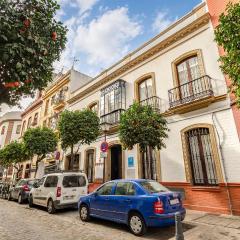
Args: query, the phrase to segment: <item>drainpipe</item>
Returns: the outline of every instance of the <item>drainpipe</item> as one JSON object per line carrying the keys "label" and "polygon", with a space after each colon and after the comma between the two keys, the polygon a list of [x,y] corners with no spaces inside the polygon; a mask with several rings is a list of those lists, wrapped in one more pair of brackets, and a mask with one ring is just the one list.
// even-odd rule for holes
{"label": "drainpipe", "polygon": [[[228,180],[225,164],[225,161],[223,151],[223,145],[224,141],[221,141],[221,144],[220,142],[220,138],[218,130],[215,123],[214,117],[215,113],[212,113],[212,119],[213,125],[216,131],[218,140],[218,144],[220,151],[221,163],[223,171],[223,175],[225,183],[225,187],[227,191],[228,201],[229,206],[230,214],[233,215],[233,209],[231,197],[229,189]],[[215,117],[216,119],[216,116]]]}

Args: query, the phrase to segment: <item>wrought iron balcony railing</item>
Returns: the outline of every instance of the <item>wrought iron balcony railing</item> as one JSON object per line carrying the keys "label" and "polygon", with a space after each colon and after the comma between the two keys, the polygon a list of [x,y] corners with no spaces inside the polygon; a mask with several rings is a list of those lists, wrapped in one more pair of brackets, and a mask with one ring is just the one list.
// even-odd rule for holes
{"label": "wrought iron balcony railing", "polygon": [[144,100],[140,101],[140,104],[144,106],[150,106],[152,107],[154,111],[159,112],[160,112],[160,101],[161,101],[159,97],[155,96],[153,96]]}
{"label": "wrought iron balcony railing", "polygon": [[120,118],[121,114],[126,110],[122,109],[118,109],[116,110],[115,110],[111,112],[104,115],[100,116],[100,123],[106,122],[112,124],[112,125],[117,124],[120,122]]}
{"label": "wrought iron balcony railing", "polygon": [[208,97],[213,96],[213,90],[212,86],[211,79],[208,75],[206,75],[199,78],[181,85],[172,89],[168,90],[170,108],[172,108],[185,104],[198,100]]}

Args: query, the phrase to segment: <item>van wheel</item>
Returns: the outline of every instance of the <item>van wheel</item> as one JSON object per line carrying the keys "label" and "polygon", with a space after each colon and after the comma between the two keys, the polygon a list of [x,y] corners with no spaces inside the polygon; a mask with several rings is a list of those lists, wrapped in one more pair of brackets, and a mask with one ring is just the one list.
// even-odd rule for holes
{"label": "van wheel", "polygon": [[29,200],[29,206],[30,208],[34,207],[33,200],[32,194],[31,196],[30,194],[29,198],[28,202]]}
{"label": "van wheel", "polygon": [[19,194],[18,199],[18,203],[21,204],[22,204],[23,200],[22,201],[22,196],[23,195]]}
{"label": "van wheel", "polygon": [[53,200],[51,199],[49,199],[48,202],[47,206],[47,210],[49,214],[52,214],[56,212],[56,210],[54,206]]}
{"label": "van wheel", "polygon": [[84,222],[86,222],[90,220],[90,214],[89,207],[87,206],[88,205],[82,204],[79,209],[79,211],[80,219]]}
{"label": "van wheel", "polygon": [[147,228],[144,220],[142,216],[138,213],[132,213],[129,217],[128,224],[130,229],[133,234],[137,236],[141,236],[145,234],[147,230]]}

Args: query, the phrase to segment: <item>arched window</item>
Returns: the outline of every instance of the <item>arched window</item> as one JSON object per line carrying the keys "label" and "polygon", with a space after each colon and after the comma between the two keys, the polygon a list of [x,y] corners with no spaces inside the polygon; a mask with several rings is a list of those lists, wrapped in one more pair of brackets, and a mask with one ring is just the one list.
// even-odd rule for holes
{"label": "arched window", "polygon": [[32,117],[29,117],[27,127],[28,128],[32,127],[31,126],[32,121]]}
{"label": "arched window", "polygon": [[217,185],[219,182],[221,169],[219,161],[220,162],[214,134],[214,129],[211,125],[205,124],[199,124],[199,126],[196,125],[192,127],[188,128],[182,132],[183,143],[184,145],[183,147],[185,160],[185,164],[188,165],[186,169],[191,176],[189,176],[194,186],[195,185],[207,185],[205,186],[213,185]]}
{"label": "arched window", "polygon": [[24,120],[22,127],[21,137],[23,135],[25,130],[26,120]]}
{"label": "arched window", "polygon": [[145,79],[140,82],[139,81],[138,88],[139,99],[138,99],[140,102],[150,98],[154,95],[153,92],[153,83],[152,78],[150,75],[149,77]]}
{"label": "arched window", "polygon": [[89,109],[94,112],[98,113],[98,103],[96,102],[91,104],[90,103]]}
{"label": "arched window", "polygon": [[5,131],[5,126],[3,126],[1,131],[1,135],[4,135]]}
{"label": "arched window", "polygon": [[33,123],[33,125],[37,125],[38,119],[38,113],[39,112],[35,113]]}
{"label": "arched window", "polygon": [[93,182],[94,168],[94,159],[95,155],[94,153],[94,149],[89,149],[91,150],[87,150],[86,153],[85,167],[85,171],[87,175],[88,179],[88,180],[91,184]]}
{"label": "arched window", "polygon": [[183,60],[179,63],[177,65],[177,70],[179,85],[181,85],[192,81],[201,77],[201,73],[200,69],[197,55],[193,55],[193,56],[187,58]]}

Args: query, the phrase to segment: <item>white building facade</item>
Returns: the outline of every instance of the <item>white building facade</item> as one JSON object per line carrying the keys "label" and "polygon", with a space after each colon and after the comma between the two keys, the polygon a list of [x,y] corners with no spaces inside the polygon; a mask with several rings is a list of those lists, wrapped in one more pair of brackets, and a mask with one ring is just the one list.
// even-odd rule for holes
{"label": "white building facade", "polygon": [[[224,76],[220,70],[218,61],[219,55],[217,46],[214,40],[214,34],[206,4],[202,3],[167,29],[99,75],[90,82],[70,94],[68,105],[68,110],[77,110],[89,107],[98,112],[101,122],[109,122],[111,127],[106,137],[109,146],[108,155],[105,161],[105,172],[103,172],[104,166],[100,151],[100,146],[105,136],[100,136],[98,140],[89,146],[81,146],[78,155],[80,169],[85,171],[94,189],[105,177],[105,181],[120,178],[152,178],[175,190],[182,192],[185,206],[192,209],[216,212],[240,214],[238,206],[240,201],[240,159],[240,145],[234,121]],[[118,136],[118,125],[121,113],[129,107],[135,101],[152,106],[157,110],[167,119],[169,131],[169,137],[165,140],[166,148],[159,151],[149,151],[149,156],[142,156],[137,145],[133,150],[124,150]]]}
{"label": "white building facade", "polygon": [[[9,112],[4,114],[0,119],[0,149],[2,148],[11,142],[19,139],[21,131],[21,112],[19,111],[12,111],[14,112]],[[13,167],[8,167],[10,168],[6,169],[0,167],[0,180],[4,178],[5,180],[9,180],[13,177],[14,171]]]}

